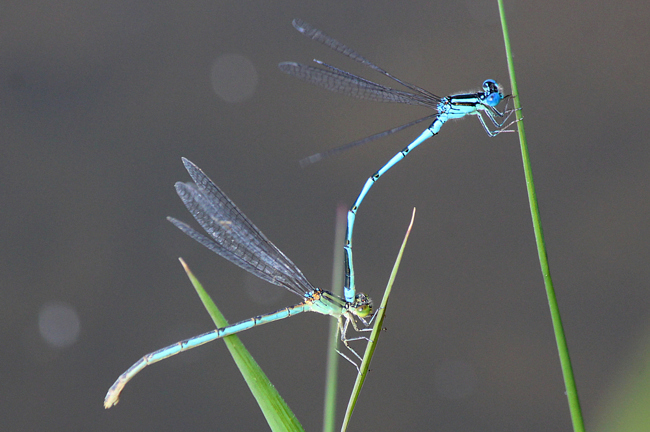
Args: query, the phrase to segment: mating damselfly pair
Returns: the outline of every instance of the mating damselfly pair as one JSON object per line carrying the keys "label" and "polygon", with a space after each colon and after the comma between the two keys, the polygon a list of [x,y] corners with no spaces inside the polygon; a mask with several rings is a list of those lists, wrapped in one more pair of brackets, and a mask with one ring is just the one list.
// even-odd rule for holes
{"label": "mating damselfly pair", "polygon": [[[173,218],[167,218],[186,234],[211,250],[254,275],[273,284],[283,287],[303,298],[298,304],[193,337],[145,355],[118,378],[106,395],[104,404],[107,409],[116,404],[125,385],[146,366],[211,341],[309,310],[337,318],[341,339],[357,359],[361,357],[347,345],[349,341],[366,338],[361,337],[347,338],[348,325],[359,331],[356,318],[366,327],[372,318],[372,302],[366,295],[356,292],[352,259],[352,234],[356,213],[362,201],[376,180],[425,140],[437,134],[444,123],[453,119],[476,114],[488,135],[492,137],[502,132],[513,132],[507,128],[515,121],[503,126],[514,110],[497,111],[496,106],[506,98],[494,80],[485,80],[482,92],[440,97],[395,77],[346,46],[300,20],[293,20],[294,27],[303,34],[363,64],[408,88],[411,92],[397,90],[371,81],[316,60],[324,69],[291,62],[281,63],[278,67],[284,72],[332,91],[361,99],[417,105],[435,109],[436,113],[406,124],[306,159],[303,163],[311,163],[344,150],[396,132],[432,118],[432,124],[417,138],[368,179],[348,214],[345,248],[345,299],[313,286],[293,262],[286,257],[235,205],[199,168],[187,159],[182,160],[194,183],[176,183],[176,190],[185,205],[209,236],[200,233],[188,225]],[[483,117],[483,112],[497,129],[490,131]]]}

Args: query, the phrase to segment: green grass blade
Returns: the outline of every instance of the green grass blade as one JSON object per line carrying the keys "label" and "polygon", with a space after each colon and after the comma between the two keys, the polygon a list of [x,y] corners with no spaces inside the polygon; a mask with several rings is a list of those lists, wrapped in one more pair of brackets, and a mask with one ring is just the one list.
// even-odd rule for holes
{"label": "green grass blade", "polygon": [[414,222],[415,212],[414,207],[411,220],[393,268],[380,306],[375,317],[373,329],[366,348],[360,368],[360,372],[357,376],[347,408],[342,427],[341,432],[345,432],[350,420],[368,371],[372,357],[374,353],[378,339],[383,323],[389,296],[399,267],[406,244]]}
{"label": "green grass blade", "polygon": [[[521,111],[516,111],[518,128],[523,164],[536,243],[542,273],[550,309],[553,326],[566,390],[573,427],[575,432],[584,432],[584,423],[570,358],[559,309],[552,281],[550,271],[534,184],[529,154]],[[511,88],[514,99],[515,108],[521,108],[520,95],[518,91],[506,18],[503,4],[503,0],[498,1],[511,84]]]}
{"label": "green grass blade", "polygon": [[[329,329],[329,341],[327,347],[326,374],[323,422],[323,432],[334,432],[336,425],[336,411],[338,376],[339,356],[337,352],[339,342],[338,329],[338,320],[331,319]],[[342,298],[343,290],[344,266],[344,251],[345,233],[347,226],[347,208],[342,205],[337,208],[336,216],[334,249],[331,292]]]}
{"label": "green grass blade", "polygon": [[[250,354],[236,335],[232,335],[222,338],[225,343],[263,413],[272,431],[276,432],[285,431],[304,431],[298,420]],[[200,283],[193,274],[182,258],[179,259],[196,291],[215,324],[219,328],[227,326],[228,322],[205,291]]]}

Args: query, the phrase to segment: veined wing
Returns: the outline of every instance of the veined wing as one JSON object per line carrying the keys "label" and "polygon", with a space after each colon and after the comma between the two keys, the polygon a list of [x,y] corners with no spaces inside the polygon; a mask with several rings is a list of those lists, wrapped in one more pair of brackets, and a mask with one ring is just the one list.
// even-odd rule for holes
{"label": "veined wing", "polygon": [[429,107],[435,109],[437,105],[437,100],[429,100],[421,95],[394,89],[374,82],[320,62],[330,70],[328,70],[293,62],[283,62],[278,65],[281,71],[307,82],[324,88],[328,90],[356,98],[378,102],[386,102],[401,103]]}
{"label": "veined wing", "polygon": [[301,296],[313,290],[313,286],[304,276],[294,263],[281,252],[198,167],[188,160],[183,158],[183,163],[196,184],[177,182],[176,191],[192,215],[212,238],[207,237],[181,222],[169,217],[169,220],[185,233],[213,251],[237,265],[266,281],[283,287]]}
{"label": "veined wing", "polygon": [[307,23],[299,19],[293,19],[292,24],[298,31],[311,39],[323,44],[340,53],[354,60],[363,64],[395,81],[430,100],[440,101],[440,97],[426,90],[415,85],[402,80],[394,76],[364,57],[354,50]]}

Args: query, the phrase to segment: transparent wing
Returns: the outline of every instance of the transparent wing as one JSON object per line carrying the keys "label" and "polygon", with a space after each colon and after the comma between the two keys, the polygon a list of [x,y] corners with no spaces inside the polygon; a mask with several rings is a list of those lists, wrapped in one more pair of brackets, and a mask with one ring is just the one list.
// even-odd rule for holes
{"label": "transparent wing", "polygon": [[278,249],[197,166],[183,157],[183,162],[195,184],[178,182],[175,186],[178,194],[192,215],[210,236],[210,238],[196,231],[188,225],[173,218],[167,218],[185,233],[203,245],[235,264],[264,280],[287,289],[301,296],[313,290],[313,286],[304,276],[297,266]]}
{"label": "transparent wing", "polygon": [[436,109],[437,101],[432,102],[420,95],[398,90],[382,85],[322,63],[328,70],[292,62],[283,62],[278,65],[281,71],[307,82],[324,88],[328,90],[356,98],[378,102],[391,102],[430,107]]}
{"label": "transparent wing", "polygon": [[395,81],[426,98],[432,101],[440,101],[440,97],[426,90],[397,78],[358,53],[354,50],[307,23],[299,19],[294,19],[292,24],[299,32],[313,40],[323,44],[340,53],[354,60],[363,64]]}

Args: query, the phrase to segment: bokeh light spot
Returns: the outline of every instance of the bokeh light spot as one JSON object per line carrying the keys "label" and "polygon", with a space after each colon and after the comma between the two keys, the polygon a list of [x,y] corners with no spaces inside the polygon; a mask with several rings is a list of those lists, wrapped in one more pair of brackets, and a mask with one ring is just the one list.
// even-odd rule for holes
{"label": "bokeh light spot", "polygon": [[42,306],[38,315],[38,321],[39,333],[48,345],[57,348],[65,348],[75,343],[78,339],[80,332],[81,325],[79,317],[74,307],[64,302],[50,302]]}
{"label": "bokeh light spot", "polygon": [[258,82],[258,74],[252,62],[245,56],[238,54],[224,54],[217,58],[213,63],[211,69],[211,81],[212,87],[216,94],[223,100],[227,102],[234,103],[242,102],[252,97],[256,89]]}

